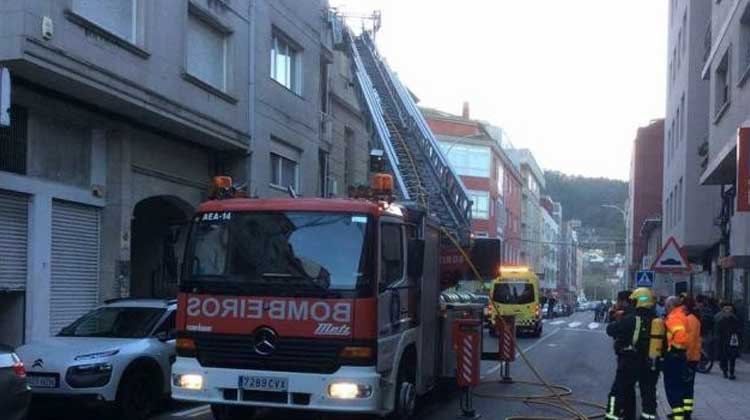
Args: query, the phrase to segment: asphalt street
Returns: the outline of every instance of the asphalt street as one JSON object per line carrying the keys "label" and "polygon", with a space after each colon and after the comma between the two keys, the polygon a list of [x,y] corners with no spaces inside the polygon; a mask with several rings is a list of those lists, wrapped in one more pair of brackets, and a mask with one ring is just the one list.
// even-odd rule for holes
{"label": "asphalt street", "polygon": [[[574,398],[600,403],[605,403],[615,366],[611,343],[604,331],[604,326],[593,322],[593,312],[575,313],[571,317],[546,320],[542,338],[519,338],[519,344],[531,362],[548,382],[565,386],[574,390]],[[483,419],[504,419],[510,416],[558,416],[565,417],[561,411],[534,404],[529,404],[519,401],[474,396],[474,404]],[[456,419],[459,409],[459,393],[451,388],[434,393],[422,401],[416,418],[430,420]],[[483,365],[484,383],[476,389],[477,393],[492,395],[520,395],[546,393],[543,388],[522,384],[499,384],[500,374],[499,366],[494,362],[484,361]],[[208,406],[192,406],[172,403],[151,420],[212,420]],[[57,412],[54,419],[101,419],[101,413],[88,410],[81,412],[77,410]],[[283,412],[262,413],[258,419],[278,419],[291,420],[316,418],[311,413]],[[519,358],[511,366],[511,375],[515,381],[535,380],[534,376]],[[485,348],[497,348],[497,340],[485,335]],[[597,413],[595,409],[578,406],[585,414]]]}

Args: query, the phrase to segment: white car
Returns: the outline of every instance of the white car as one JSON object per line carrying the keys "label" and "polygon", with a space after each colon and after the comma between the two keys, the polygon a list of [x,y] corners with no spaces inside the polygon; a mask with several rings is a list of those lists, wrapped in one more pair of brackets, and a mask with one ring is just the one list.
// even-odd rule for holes
{"label": "white car", "polygon": [[17,352],[27,369],[28,380],[35,397],[71,397],[113,404],[124,419],[144,420],[162,400],[170,394],[171,365],[176,358],[174,342],[176,301],[149,299],[121,299],[110,301],[83,316],[65,328],[56,336],[19,347]]}

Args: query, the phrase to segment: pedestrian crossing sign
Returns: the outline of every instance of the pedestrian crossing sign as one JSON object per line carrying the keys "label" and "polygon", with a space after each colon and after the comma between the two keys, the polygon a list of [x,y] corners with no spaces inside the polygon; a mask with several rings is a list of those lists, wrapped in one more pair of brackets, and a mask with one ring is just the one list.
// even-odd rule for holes
{"label": "pedestrian crossing sign", "polygon": [[646,270],[638,271],[636,275],[636,287],[645,287],[649,288],[653,287],[654,281],[654,271]]}

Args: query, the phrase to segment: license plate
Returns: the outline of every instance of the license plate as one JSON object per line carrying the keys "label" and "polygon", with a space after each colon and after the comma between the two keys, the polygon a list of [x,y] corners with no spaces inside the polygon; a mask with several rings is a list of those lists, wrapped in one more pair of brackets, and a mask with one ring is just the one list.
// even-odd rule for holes
{"label": "license plate", "polygon": [[250,376],[239,376],[239,388],[245,390],[280,392],[286,392],[288,388],[288,379],[284,378],[274,377]]}
{"label": "license plate", "polygon": [[29,375],[27,379],[29,384],[33,388],[58,388],[58,377],[51,375]]}

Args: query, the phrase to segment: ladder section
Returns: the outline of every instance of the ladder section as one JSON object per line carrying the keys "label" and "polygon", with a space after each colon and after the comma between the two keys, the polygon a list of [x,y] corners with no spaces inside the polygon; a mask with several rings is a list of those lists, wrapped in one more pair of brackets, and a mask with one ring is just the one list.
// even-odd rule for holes
{"label": "ladder section", "polygon": [[424,206],[428,212],[438,218],[443,226],[459,238],[464,244],[468,243],[471,223],[470,213],[471,203],[460,179],[454,172],[443,155],[435,138],[408,91],[378,55],[374,44],[366,32],[355,39],[354,47],[380,100],[381,110],[391,143],[391,147],[399,163],[398,168],[411,198]]}

